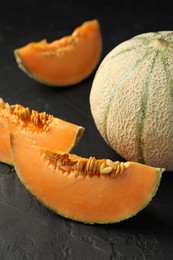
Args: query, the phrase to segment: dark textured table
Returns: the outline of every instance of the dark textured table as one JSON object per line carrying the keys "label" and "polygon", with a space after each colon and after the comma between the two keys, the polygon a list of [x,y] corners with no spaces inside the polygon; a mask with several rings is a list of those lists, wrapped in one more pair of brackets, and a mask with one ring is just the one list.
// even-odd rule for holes
{"label": "dark textured table", "polygon": [[[98,1],[89,2],[75,1],[50,1],[46,3],[34,1],[7,1],[0,2],[0,97],[11,104],[18,103],[39,111],[43,111],[68,121],[84,126],[86,130],[79,144],[73,151],[82,156],[95,156],[99,158],[121,159],[103,140],[97,130],[91,115],[89,104],[89,95],[94,73],[87,79],[79,84],[72,87],[62,88],[51,88],[38,83],[33,80],[20,71],[16,63],[13,52],[15,48],[20,47],[31,41],[38,41],[44,38],[51,41],[72,33],[75,28],[87,20],[97,18],[100,22],[103,40],[103,49],[102,58],[114,47],[121,42],[135,35],[145,32],[173,29],[173,20],[171,4],[165,1],[159,6],[158,2],[151,1],[143,6],[139,0],[137,5],[132,1],[106,1],[102,3]],[[23,186],[17,177],[13,167],[0,163],[0,260],[52,260],[56,259],[61,260],[115,260],[119,259],[128,260],[173,260],[173,208],[172,204],[173,192],[173,172],[165,173],[158,191],[151,203],[134,217],[130,219],[117,224],[105,225],[87,225],[69,220],[57,215],[40,204]]]}

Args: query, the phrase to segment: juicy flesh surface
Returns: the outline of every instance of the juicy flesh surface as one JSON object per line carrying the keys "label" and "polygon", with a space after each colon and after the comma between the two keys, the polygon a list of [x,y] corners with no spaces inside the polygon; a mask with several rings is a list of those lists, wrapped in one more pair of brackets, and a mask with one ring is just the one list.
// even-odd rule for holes
{"label": "juicy flesh surface", "polygon": [[33,127],[34,128],[32,124],[31,125],[31,130],[29,131],[25,129],[25,127],[21,128],[19,124],[18,126],[14,125],[12,127],[12,131],[15,135],[15,132],[19,133],[24,136],[31,138],[35,141],[40,145],[54,151],[60,150],[58,151],[69,151],[74,146],[80,127],[76,125],[66,121],[56,118],[54,118],[52,122],[50,124],[48,132],[40,130],[35,127],[35,131],[32,131]]}
{"label": "juicy flesh surface", "polygon": [[21,60],[21,63],[29,70],[31,74],[35,75],[39,79],[54,85],[58,84],[63,85],[69,84],[73,84],[78,82],[90,74],[95,67],[98,62],[100,56],[101,50],[101,44],[100,33],[99,29],[98,22],[94,20],[94,21],[84,23],[84,25],[76,29],[71,36],[67,36],[53,42],[49,43],[45,40],[35,43],[30,43],[23,47],[17,50],[17,54]]}
{"label": "juicy flesh surface", "polygon": [[19,139],[14,137],[12,140],[12,147],[15,164],[15,168],[19,177],[26,187],[33,194],[48,207],[63,216],[80,221],[90,223],[102,223],[117,222],[132,216],[142,209],[146,205],[147,205],[155,193],[160,177],[159,171],[158,169],[136,163],[130,163],[128,168],[120,175],[114,177],[99,175],[101,176],[95,175],[75,174],[72,170],[69,175],[68,171],[57,170],[45,159],[45,155],[41,152],[40,148],[33,144],[28,140],[21,144]]}
{"label": "juicy flesh surface", "polygon": [[0,161],[4,162],[5,163],[12,164],[12,161],[10,149],[10,134],[9,123],[7,119],[2,119],[0,115]]}
{"label": "juicy flesh surface", "polygon": [[5,117],[0,114],[0,161],[10,164],[14,164],[11,157],[10,144],[10,133],[16,134],[20,134],[21,141],[22,143],[22,138],[26,136],[36,141],[38,144],[51,150],[69,152],[73,147],[80,137],[83,131],[83,128],[69,122],[56,118],[53,119],[49,126],[49,130],[45,131],[36,126],[32,123],[27,121],[26,122],[19,119],[14,115],[10,115],[9,117]]}

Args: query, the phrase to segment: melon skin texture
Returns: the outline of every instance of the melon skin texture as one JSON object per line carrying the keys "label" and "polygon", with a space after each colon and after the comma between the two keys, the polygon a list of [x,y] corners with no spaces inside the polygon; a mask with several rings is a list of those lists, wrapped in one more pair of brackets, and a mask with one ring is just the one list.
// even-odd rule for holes
{"label": "melon skin texture", "polygon": [[71,35],[65,36],[59,39],[49,43],[45,40],[38,42],[33,42],[29,43],[22,47],[18,48],[14,50],[14,54],[19,68],[29,76],[45,85],[55,87],[63,87],[72,85],[77,84],[89,77],[96,68],[100,60],[101,55],[102,51],[102,38],[100,29],[100,25],[97,19],[86,21],[80,26],[75,29]]}
{"label": "melon skin texture", "polygon": [[121,43],[108,53],[101,63],[95,75],[91,89],[90,96],[90,102],[91,112],[98,130],[108,144],[119,154],[128,161],[135,161],[156,167],[162,167],[169,171],[173,170],[173,81],[173,31],[161,31],[159,32],[151,32],[138,35],[126,41]]}
{"label": "melon skin texture", "polygon": [[[72,154],[53,152],[39,146],[31,140],[26,138],[21,144],[19,136],[11,135],[11,148],[15,169],[19,178],[26,188],[42,203],[56,213],[67,218],[77,221],[90,224],[98,223],[99,224],[104,224],[120,222],[133,216],[146,207],[156,193],[159,186],[164,169],[156,168],[132,162],[128,162],[122,163],[104,159],[96,160],[95,157],[85,158]],[[24,155],[20,151],[22,150]]]}
{"label": "melon skin texture", "polygon": [[31,110],[27,107],[18,104],[12,105],[7,104],[9,103],[4,102],[2,98],[0,98],[0,157],[0,161],[8,164],[13,165],[13,161],[11,156],[10,145],[10,134],[12,133],[20,136],[22,142],[22,137],[27,137],[32,139],[38,143],[38,144],[48,148],[61,151],[68,152],[77,144],[84,132],[84,127],[71,123],[55,117],[44,112],[39,112],[35,110]]}

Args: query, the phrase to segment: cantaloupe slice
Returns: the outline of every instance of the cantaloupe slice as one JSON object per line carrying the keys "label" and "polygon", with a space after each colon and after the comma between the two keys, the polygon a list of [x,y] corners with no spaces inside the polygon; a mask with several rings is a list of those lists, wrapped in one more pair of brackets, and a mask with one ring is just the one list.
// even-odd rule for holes
{"label": "cantaloupe slice", "polygon": [[13,165],[10,149],[10,133],[20,133],[20,137],[26,136],[33,139],[40,145],[49,148],[47,149],[59,150],[69,152],[79,140],[84,131],[84,127],[80,126],[74,124],[52,116],[44,112],[39,113],[39,112],[34,110],[30,111],[30,109],[18,104],[9,106],[9,104],[4,102],[2,98],[0,98],[0,161],[9,164]]}
{"label": "cantaloupe slice", "polygon": [[38,146],[32,141],[26,138],[21,144],[21,137],[11,135],[11,146],[14,162],[15,169],[19,178],[28,190],[39,200],[46,206],[62,216],[78,221],[86,223],[112,223],[121,221],[129,218],[133,216],[141,210],[151,201],[157,190],[161,179],[162,173],[164,169],[155,168],[134,162],[129,162],[121,163],[103,159],[97,160],[93,157],[86,159],[73,154],[51,152]]}
{"label": "cantaloupe slice", "polygon": [[21,69],[30,76],[39,81],[47,85],[56,86],[66,86],[75,84],[80,82],[90,75],[96,67],[100,59],[102,48],[102,41],[100,28],[99,23],[95,18],[95,20],[87,21],[83,23],[80,27],[77,27],[71,35],[67,36],[49,43],[45,40],[38,42],[34,42],[30,43],[23,47],[19,48],[14,51],[15,56],[18,64]]}

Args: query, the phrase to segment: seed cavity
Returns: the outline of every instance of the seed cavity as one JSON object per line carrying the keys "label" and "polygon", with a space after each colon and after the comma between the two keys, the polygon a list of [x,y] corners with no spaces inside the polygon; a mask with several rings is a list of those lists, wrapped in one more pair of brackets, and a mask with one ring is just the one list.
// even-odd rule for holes
{"label": "seed cavity", "polygon": [[53,116],[48,114],[45,112],[43,112],[39,113],[39,112],[35,110],[29,111],[31,110],[27,107],[23,107],[23,106],[18,104],[12,105],[11,106],[7,103],[4,102],[2,98],[0,98],[0,104],[1,112],[0,110],[1,116],[8,118],[9,116],[10,118],[10,120],[14,123],[20,123],[21,127],[22,126],[30,125],[30,129],[32,125],[36,127],[37,127],[38,130],[41,130],[46,132],[50,129],[50,125],[53,119]]}
{"label": "seed cavity", "polygon": [[94,157],[87,158],[83,158],[64,153],[54,153],[47,151],[43,152],[45,153],[46,159],[48,159],[49,163],[52,162],[54,168],[59,170],[60,169],[66,172],[75,172],[76,175],[81,175],[81,174],[90,176],[94,175],[98,175],[111,176],[113,177],[119,174],[122,174],[125,168],[126,168],[130,165],[127,163],[117,161],[113,162],[112,160],[108,159],[100,159],[98,160]]}

